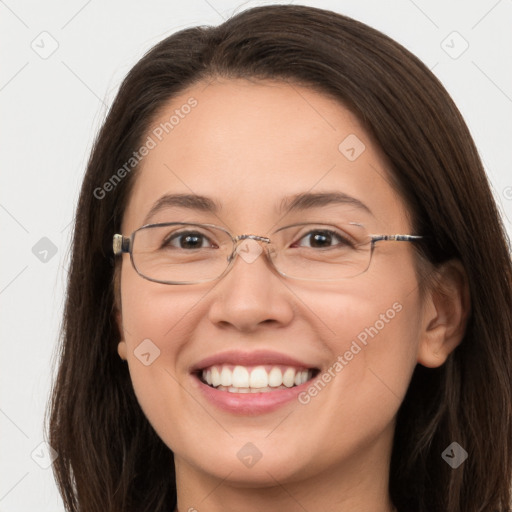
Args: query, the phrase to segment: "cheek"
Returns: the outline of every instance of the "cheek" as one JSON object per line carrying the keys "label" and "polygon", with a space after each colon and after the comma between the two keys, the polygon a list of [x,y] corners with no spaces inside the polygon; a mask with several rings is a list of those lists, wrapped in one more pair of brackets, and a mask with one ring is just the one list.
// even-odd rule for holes
{"label": "cheek", "polygon": [[346,292],[319,293],[314,301],[322,321],[329,327],[330,335],[325,340],[333,362],[323,371],[319,385],[313,385],[300,397],[303,404],[311,410],[309,415],[321,430],[328,431],[328,425],[343,425],[345,441],[333,436],[333,444],[343,443],[348,439],[354,440],[377,434],[391,422],[405,396],[415,366],[420,333],[420,299],[417,291],[408,279],[378,288],[379,292],[375,292],[375,279],[360,279],[357,286]]}
{"label": "cheek", "polygon": [[151,282],[138,275],[127,259],[122,269],[120,282],[121,290],[122,315],[125,340],[132,351],[145,339],[150,339],[159,347],[168,364],[174,366],[173,361],[192,334],[194,323],[199,315],[205,315],[203,299],[214,286],[215,282],[191,287],[185,286],[173,286]]}
{"label": "cheek", "polygon": [[177,382],[177,362],[193,332],[193,319],[201,306],[201,297],[207,290],[202,293],[188,291],[182,288],[173,289],[166,285],[162,285],[145,280],[127,268],[121,275],[121,292],[123,327],[123,339],[126,344],[127,360],[134,390],[139,403],[148,419],[160,436],[171,442],[168,432],[161,431],[161,427],[172,423],[174,414],[184,408],[183,395]]}
{"label": "cheek", "polygon": [[187,325],[187,315],[195,306],[198,298],[197,294],[191,294],[181,288],[174,289],[170,286],[151,282],[142,278],[133,271],[129,269],[121,275],[121,292],[123,324],[126,340],[132,349],[143,340],[148,338],[161,345],[162,340],[172,336],[176,339],[180,339],[185,334]]}

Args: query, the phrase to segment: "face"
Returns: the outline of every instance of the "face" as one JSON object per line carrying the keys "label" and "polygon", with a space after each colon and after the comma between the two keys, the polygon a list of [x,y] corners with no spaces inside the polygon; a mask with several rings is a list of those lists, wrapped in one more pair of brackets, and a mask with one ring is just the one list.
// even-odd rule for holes
{"label": "face", "polygon": [[[411,243],[377,242],[369,269],[356,277],[335,281],[309,281],[286,278],[271,269],[264,251],[258,255],[255,245],[247,246],[256,257],[251,261],[238,255],[230,271],[219,280],[187,285],[160,284],[144,279],[134,269],[127,254],[122,257],[119,355],[127,360],[136,396],[147,418],[166,445],[174,452],[178,472],[228,480],[239,486],[260,486],[318,478],[323,474],[361,473],[388,460],[396,415],[417,361],[424,319]],[[186,222],[216,224],[236,235],[253,234],[270,237],[280,227],[303,222],[362,225],[369,234],[410,234],[411,225],[403,202],[391,186],[385,159],[355,116],[337,102],[316,91],[282,83],[239,80],[218,80],[193,86],[167,105],[148,133],[156,143],[143,159],[124,216],[122,231],[125,236],[147,223]],[[196,370],[217,371],[227,379],[235,373],[250,374],[257,366],[261,380],[299,373],[297,386],[263,392],[238,393],[215,389],[201,381]],[[208,197],[219,206],[215,212],[164,203],[148,218],[153,206],[166,194],[190,194]],[[335,192],[356,199],[324,204],[312,201],[303,208],[278,210],[284,201],[297,195]],[[173,129],[161,130],[174,114]]]}

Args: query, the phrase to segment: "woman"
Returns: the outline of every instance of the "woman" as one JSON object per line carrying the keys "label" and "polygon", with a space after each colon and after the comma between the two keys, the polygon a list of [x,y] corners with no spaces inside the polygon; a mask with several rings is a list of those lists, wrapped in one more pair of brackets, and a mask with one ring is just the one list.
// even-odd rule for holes
{"label": "woman", "polygon": [[217,27],[197,27],[178,32],[158,44],[127,74],[92,151],[77,210],[59,372],[51,402],[49,440],[59,455],[53,467],[67,510],[108,511],[330,510],[335,511],[501,511],[510,510],[512,471],[511,373],[512,273],[506,238],[483,168],[465,123],[441,84],[420,61],[391,39],[353,19],[311,7],[283,5],[248,9]]}

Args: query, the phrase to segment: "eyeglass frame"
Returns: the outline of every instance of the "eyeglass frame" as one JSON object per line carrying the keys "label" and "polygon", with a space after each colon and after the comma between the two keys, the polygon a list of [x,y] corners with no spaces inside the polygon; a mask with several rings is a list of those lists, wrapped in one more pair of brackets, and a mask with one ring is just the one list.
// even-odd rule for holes
{"label": "eyeglass frame", "polygon": [[[113,252],[115,256],[120,256],[125,253],[130,254],[130,260],[133,267],[139,276],[149,281],[161,284],[177,285],[196,284],[214,281],[223,277],[230,271],[233,266],[236,256],[236,252],[239,242],[249,239],[270,244],[272,239],[260,235],[244,234],[234,237],[226,228],[212,224],[181,222],[171,222],[167,223],[161,223],[147,224],[140,227],[133,231],[128,237],[117,233],[113,235]],[[221,230],[229,236],[233,244],[233,250],[228,259],[228,264],[224,271],[218,276],[211,279],[196,281],[182,281],[178,282],[157,280],[146,276],[139,271],[133,260],[133,241],[136,233],[144,229],[155,227],[171,226],[173,225],[196,226],[214,228]],[[413,242],[427,237],[421,235],[399,234],[389,235],[381,234],[379,235],[369,235],[371,245],[368,266],[359,274],[347,277],[329,280],[319,280],[293,277],[283,273],[277,268],[268,254],[268,250],[266,251],[266,258],[270,263],[272,268],[281,276],[292,279],[325,282],[331,282],[354,278],[365,273],[369,268],[371,263],[375,245],[379,241],[396,241]],[[305,222],[282,227],[274,232],[298,225],[318,224],[329,225],[332,224]]]}

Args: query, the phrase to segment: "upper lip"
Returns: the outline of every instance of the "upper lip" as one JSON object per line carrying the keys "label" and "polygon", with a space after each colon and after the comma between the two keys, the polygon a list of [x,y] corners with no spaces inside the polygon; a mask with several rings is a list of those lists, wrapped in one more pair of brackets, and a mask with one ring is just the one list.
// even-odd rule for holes
{"label": "upper lip", "polygon": [[264,350],[248,352],[238,351],[233,350],[216,354],[203,359],[191,367],[190,372],[192,373],[215,365],[228,364],[246,366],[271,365],[285,365],[300,368],[317,368],[316,366],[297,359],[288,355],[276,352]]}

